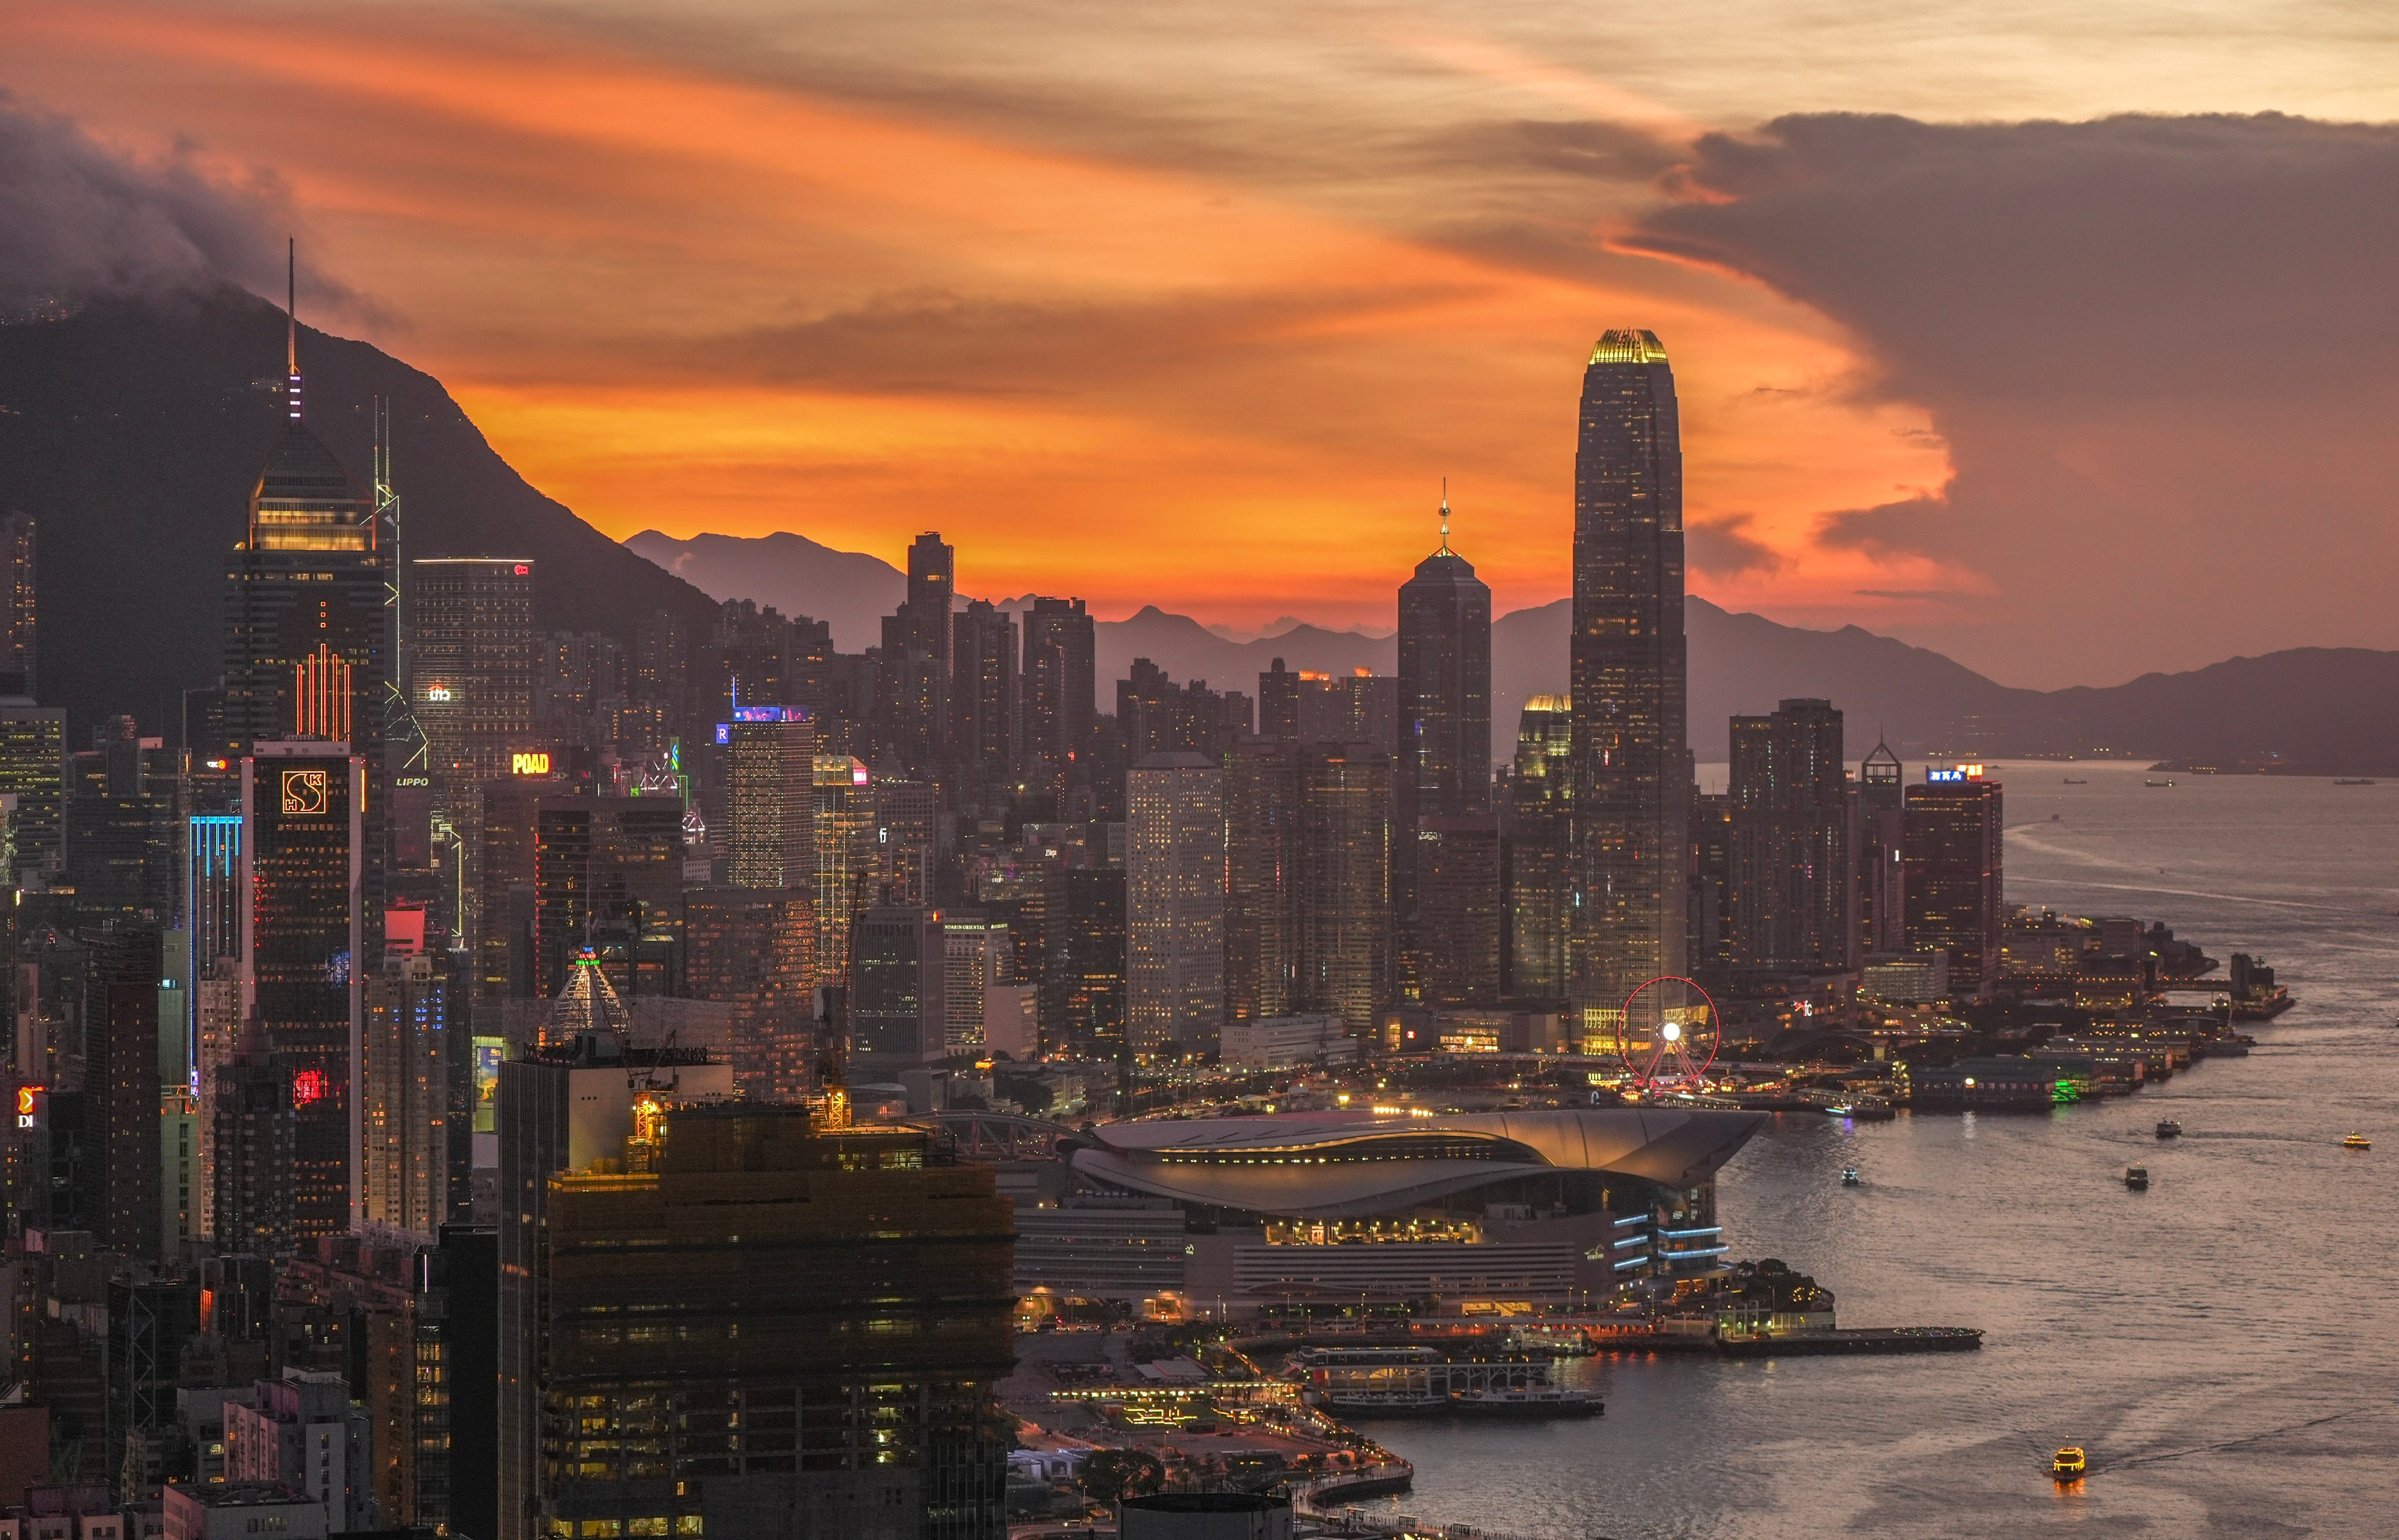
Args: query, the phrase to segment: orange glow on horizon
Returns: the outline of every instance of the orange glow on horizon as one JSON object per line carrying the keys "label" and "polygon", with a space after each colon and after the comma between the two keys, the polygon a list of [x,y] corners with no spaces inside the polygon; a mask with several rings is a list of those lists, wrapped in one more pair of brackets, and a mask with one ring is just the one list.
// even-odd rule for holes
{"label": "orange glow on horizon", "polygon": [[[197,133],[205,164],[229,174],[273,167],[316,229],[302,250],[406,322],[343,324],[441,378],[497,449],[530,480],[609,534],[793,532],[896,561],[915,532],[937,527],[958,547],[964,591],[1078,593],[1113,616],[1147,603],[1243,625],[1295,612],[1330,624],[1389,625],[1394,588],[1435,542],[1438,478],[1454,481],[1457,544],[1511,609],[1566,592],[1575,399],[1591,338],[1633,315],[1665,339],[1682,396],[1689,525],[1737,525],[1771,561],[1694,576],[1694,588],[1734,607],[1860,609],[1856,589],[1958,588],[1957,574],[1816,539],[1823,516],[1939,489],[1949,467],[1920,411],[1859,399],[1857,355],[1823,319],[1750,283],[1604,252],[1601,231],[1579,236],[1593,260],[1568,274],[1420,235],[1398,218],[1220,170],[1160,165],[1000,136],[987,127],[639,55],[555,24],[442,10],[199,14],[132,4],[17,9],[0,82],[140,151]],[[1401,43],[1434,63],[1593,111],[1619,110],[1666,138],[1693,127],[1660,107],[1479,42],[1422,34]]]}

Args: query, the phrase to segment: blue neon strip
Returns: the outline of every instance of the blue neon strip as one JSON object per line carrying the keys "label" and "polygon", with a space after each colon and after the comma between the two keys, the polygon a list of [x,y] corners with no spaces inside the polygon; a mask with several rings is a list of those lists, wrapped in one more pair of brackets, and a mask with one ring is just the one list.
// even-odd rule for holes
{"label": "blue neon strip", "polygon": [[1701,1228],[1678,1230],[1669,1230],[1658,1232],[1660,1236],[1669,1238],[1686,1238],[1722,1234],[1722,1226],[1710,1226]]}
{"label": "blue neon strip", "polygon": [[1729,1250],[1728,1246],[1688,1250],[1677,1251],[1662,1251],[1659,1253],[1661,1260],[1672,1262],[1695,1259],[1726,1254]]}
{"label": "blue neon strip", "polygon": [[1646,1215],[1635,1215],[1618,1219],[1613,1222],[1613,1227],[1620,1228],[1629,1225],[1646,1224],[1649,1223],[1649,1217]]}
{"label": "blue neon strip", "polygon": [[1608,1249],[1612,1250],[1633,1246],[1647,1245],[1647,1237],[1640,1236],[1629,1236],[1614,1238],[1609,1244]]}
{"label": "blue neon strip", "polygon": [[1649,1260],[1646,1257],[1636,1257],[1618,1262],[1613,1264],[1613,1270],[1624,1270],[1632,1267],[1647,1265]]}

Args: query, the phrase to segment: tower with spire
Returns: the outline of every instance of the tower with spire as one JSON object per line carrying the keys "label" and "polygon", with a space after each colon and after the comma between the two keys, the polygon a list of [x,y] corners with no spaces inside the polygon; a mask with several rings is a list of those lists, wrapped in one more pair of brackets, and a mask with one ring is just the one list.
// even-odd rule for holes
{"label": "tower with spire", "polygon": [[1854,878],[1858,924],[1857,954],[1861,957],[1905,952],[1904,934],[1904,796],[1902,763],[1878,732],[1877,746],[1863,759],[1855,785],[1857,868]]}
{"label": "tower with spire", "polygon": [[1420,816],[1456,817],[1488,812],[1490,804],[1490,588],[1476,576],[1472,564],[1450,547],[1452,512],[1444,478],[1439,511],[1440,543],[1398,591],[1401,778]]}
{"label": "tower with spire", "polygon": [[[1457,820],[1487,820],[1491,814],[1490,709],[1491,683],[1491,595],[1470,562],[1451,547],[1452,511],[1444,478],[1439,508],[1440,544],[1398,590],[1399,749],[1393,775],[1392,898],[1403,934],[1401,987],[1410,996],[1420,996],[1432,962],[1433,939],[1412,939],[1425,928],[1419,912],[1427,845],[1456,836],[1465,843],[1476,832]],[[1495,888],[1485,907],[1496,926],[1498,895]],[[1491,971],[1497,975],[1497,929],[1492,930]]]}
{"label": "tower with spire", "polygon": [[[383,826],[387,821],[383,740],[397,648],[391,601],[397,579],[392,541],[385,538],[374,498],[314,432],[307,418],[297,329],[295,244],[286,327],[286,383],[279,423],[249,501],[243,538],[227,558],[222,685],[223,741],[207,747],[232,765],[259,743],[303,737],[332,739],[333,727],[366,762],[373,786],[369,912],[380,915]],[[346,701],[328,703],[320,688],[328,676],[346,681]]]}
{"label": "tower with spire", "polygon": [[[302,1234],[339,1233],[358,1213],[360,999],[356,981],[381,961],[391,799],[383,757],[383,729],[396,641],[388,601],[395,574],[373,499],[310,426],[299,351],[294,248],[286,320],[286,377],[273,436],[249,499],[241,539],[227,555],[222,686],[222,738],[203,757],[224,759],[242,785],[245,862],[266,862],[288,845],[293,883],[309,895],[293,912],[241,926],[238,977],[265,1044],[308,1076],[308,1094],[295,1096],[300,1177],[295,1197]],[[318,804],[287,788],[349,788]]]}

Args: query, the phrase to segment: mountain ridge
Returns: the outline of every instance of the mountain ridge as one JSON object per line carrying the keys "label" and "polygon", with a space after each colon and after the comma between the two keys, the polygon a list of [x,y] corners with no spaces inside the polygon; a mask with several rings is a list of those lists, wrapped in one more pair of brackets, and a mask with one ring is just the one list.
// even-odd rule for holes
{"label": "mountain ridge", "polygon": [[[149,731],[174,736],[183,692],[213,683],[222,659],[222,571],[245,525],[247,499],[281,419],[284,316],[276,306],[228,286],[203,293],[97,303],[65,317],[0,326],[0,511],[28,511],[40,520],[40,698],[69,707],[71,741],[81,744],[98,717],[129,712]],[[1829,697],[1846,715],[1852,761],[1880,735],[1908,758],[2113,752],[2227,768],[2253,765],[2325,775],[2399,776],[2399,652],[2297,648],[2105,686],[2042,692],[2005,687],[1940,655],[1850,626],[1820,632],[1721,609],[1694,595],[1688,607],[1691,738],[1702,760],[1722,758],[1725,719],[1796,696]],[[302,328],[310,426],[356,476],[369,465],[371,400],[390,399],[408,555],[529,556],[536,561],[535,622],[544,630],[602,630],[622,639],[659,609],[703,636],[722,598],[749,598],[831,620],[845,651],[873,643],[905,579],[879,557],[834,550],[797,534],[671,541],[654,530],[617,543],[533,487],[500,457],[439,381],[373,346]],[[1305,625],[1243,643],[1151,604],[1124,620],[1095,623],[1102,707],[1135,656],[1150,656],[1172,676],[1248,692],[1277,655],[1295,669],[1393,671],[1396,639]],[[1494,740],[1504,757],[1524,696],[1565,689],[1568,601],[1503,615],[1494,626]],[[824,579],[802,581],[759,559],[762,552],[804,560]],[[711,556],[671,572],[654,556],[677,546]]]}
{"label": "mountain ridge", "polygon": [[[1845,757],[1856,761],[1879,738],[1907,757],[2060,755],[2103,751],[2236,767],[2247,764],[2335,775],[2399,774],[2399,653],[2305,647],[2123,682],[2043,692],[2003,685],[1938,653],[1850,625],[1821,631],[1722,608],[1696,594],[1687,599],[1690,739],[1701,761],[1727,758],[1729,717],[1770,712],[1782,698],[1825,697],[1845,713]],[[1113,681],[1125,677],[1134,657],[1148,656],[1179,682],[1202,678],[1217,688],[1255,693],[1255,675],[1280,655],[1289,668],[1331,672],[1396,670],[1396,639],[1308,625],[1243,643],[1151,602],[1122,621],[1094,621],[1099,707],[1113,709]],[[1570,599],[1500,615],[1493,623],[1493,742],[1495,757],[1511,754],[1517,714],[1529,695],[1567,692]],[[809,615],[812,596],[803,578],[750,559],[721,567],[742,590],[720,592]],[[865,553],[831,553],[878,564],[904,590],[904,574]],[[2380,704],[2375,710],[2345,712],[2351,700]],[[2354,725],[2367,719],[2394,724],[2375,732]],[[709,535],[696,540],[739,544],[746,537]]]}

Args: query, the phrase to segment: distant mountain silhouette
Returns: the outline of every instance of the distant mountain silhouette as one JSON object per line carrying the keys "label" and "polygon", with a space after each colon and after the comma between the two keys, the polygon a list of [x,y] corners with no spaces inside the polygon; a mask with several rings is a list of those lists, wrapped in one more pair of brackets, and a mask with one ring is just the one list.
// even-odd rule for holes
{"label": "distant mountain silhouette", "polygon": [[1150,604],[1124,621],[1095,624],[1095,649],[1103,709],[1114,709],[1114,682],[1128,676],[1134,657],[1149,657],[1176,681],[1204,680],[1216,690],[1237,690],[1256,699],[1258,678],[1280,656],[1289,669],[1348,674],[1361,668],[1385,675],[1396,669],[1396,640],[1304,625],[1274,637],[1239,643],[1218,635],[1190,617],[1168,613]]}
{"label": "distant mountain silhouette", "polygon": [[[1786,626],[1693,597],[1687,602],[1691,742],[1701,762],[1727,758],[1729,716],[1770,712],[1785,697],[1823,696],[1845,712],[1848,758],[1857,761],[1881,736],[1906,759],[2108,752],[2233,769],[2257,765],[2321,775],[2399,775],[2399,653],[2301,648],[2175,675],[2152,674],[2118,686],[2043,692],[2005,687],[1939,654],[1850,626],[1827,632]],[[1272,638],[1236,643],[1198,622],[1149,605],[1124,621],[1095,623],[1098,702],[1106,710],[1133,657],[1148,656],[1173,677],[1255,694],[1257,674],[1280,655],[1294,670],[1393,672],[1396,640],[1306,625]],[[680,543],[648,534],[628,543],[648,554],[667,551],[676,569],[721,598],[752,598],[792,614],[848,615],[870,590],[898,601],[905,577],[877,558],[834,551],[794,534],[753,539],[709,535]],[[1494,754],[1511,755],[1517,714],[1529,695],[1567,692],[1570,600],[1502,615],[1493,625]],[[835,621],[835,635],[847,650],[846,625],[874,634],[863,622]]]}
{"label": "distant mountain silhouette", "polygon": [[712,595],[771,605],[787,615],[804,615],[830,624],[836,650],[856,653],[880,643],[880,618],[892,614],[906,596],[905,573],[873,555],[837,550],[795,534],[779,533],[755,538],[703,534],[681,541],[652,529],[628,538],[626,547]]}
{"label": "distant mountain silhouette", "polygon": [[[246,532],[247,501],[280,420],[286,323],[279,309],[230,287],[204,296],[96,304],[63,320],[0,326],[0,510],[22,510],[39,519],[39,696],[70,708],[75,745],[100,715],[131,713],[145,732],[177,737],[182,690],[213,684],[221,667],[224,557]],[[530,486],[497,455],[438,381],[368,345],[302,327],[301,354],[310,426],[363,485],[370,470],[370,403],[377,394],[390,399],[407,556],[508,554],[536,561],[536,621],[542,628],[602,630],[626,638],[649,613],[664,608],[704,628],[716,606],[704,592],[634,555]]]}
{"label": "distant mountain silhouette", "polygon": [[[200,297],[96,304],[65,319],[0,326],[0,507],[40,519],[40,697],[71,708],[75,743],[98,716],[122,712],[172,738],[183,690],[211,684],[220,671],[224,558],[243,534],[247,498],[279,422],[284,319],[265,302],[229,288]],[[1728,715],[1769,710],[1784,696],[1824,696],[1845,711],[1852,761],[1882,733],[1904,757],[2112,751],[2230,769],[2251,764],[2324,775],[2399,776],[2399,653],[2302,648],[2108,687],[2040,692],[2006,688],[1934,653],[1854,628],[1815,632],[1691,600],[1688,606],[1692,743],[1703,761],[1723,758]],[[369,345],[302,329],[310,426],[361,480],[369,466],[371,399],[390,399],[409,555],[524,555],[537,561],[536,620],[544,629],[601,630],[627,640],[642,619],[661,608],[705,630],[720,598],[749,598],[830,621],[843,650],[872,644],[905,582],[888,562],[788,535],[671,539],[651,531],[619,546],[529,485],[496,454],[439,382]],[[1295,669],[1393,671],[1395,640],[1303,625],[1275,637],[1240,643],[1155,606],[1095,628],[1102,707],[1135,656],[1149,656],[1172,676],[1248,692],[1277,655]],[[1516,713],[1528,695],[1566,689],[1569,604],[1564,601],[1500,616],[1494,632],[1494,747],[1511,751]]]}

